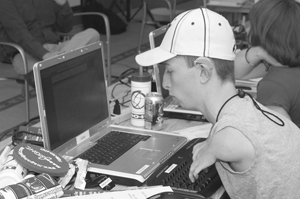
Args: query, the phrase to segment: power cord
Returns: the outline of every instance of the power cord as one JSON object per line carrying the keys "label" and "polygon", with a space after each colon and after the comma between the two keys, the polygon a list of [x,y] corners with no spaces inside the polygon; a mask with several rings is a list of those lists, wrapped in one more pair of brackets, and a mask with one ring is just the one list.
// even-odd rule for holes
{"label": "power cord", "polygon": [[[135,68],[131,68],[129,69],[128,69],[121,73],[118,80],[119,82],[128,86],[129,88],[130,86],[131,85],[125,82],[122,81],[124,80],[122,79],[127,78],[132,74],[138,71],[139,70]],[[130,79],[129,82],[130,84]]]}
{"label": "power cord", "polygon": [[[17,131],[14,132],[12,136],[12,144],[15,146],[22,143],[27,143],[40,146],[42,147],[44,146],[43,141],[42,135],[43,134],[34,132],[37,130],[32,131],[32,132],[27,129],[23,127],[22,126],[21,130]],[[37,129],[38,131],[38,128],[34,128]],[[25,129],[27,130],[22,130]]]}
{"label": "power cord", "polygon": [[[134,73],[138,71],[139,70],[135,68],[132,68],[128,69],[121,73],[118,79],[119,83],[116,83],[112,89],[111,94],[111,101],[109,102],[116,101],[114,94],[115,89],[119,86],[121,85],[125,85],[129,87],[131,87],[130,81],[130,77],[129,76]],[[124,106],[123,105],[129,101],[126,101],[125,103],[125,97],[127,97],[129,95],[130,91],[129,91],[122,97],[122,101],[121,104],[118,100],[119,105],[120,105]],[[124,81],[124,79],[127,79],[127,82]]]}
{"label": "power cord", "polygon": [[[22,125],[23,126],[27,126],[37,120],[39,120],[39,116],[37,116],[32,118],[27,122]],[[11,131],[10,130],[1,135],[0,140],[1,142],[2,140],[6,135],[7,137],[7,133],[8,135]],[[13,134],[18,130],[16,129],[14,129],[12,130]]]}

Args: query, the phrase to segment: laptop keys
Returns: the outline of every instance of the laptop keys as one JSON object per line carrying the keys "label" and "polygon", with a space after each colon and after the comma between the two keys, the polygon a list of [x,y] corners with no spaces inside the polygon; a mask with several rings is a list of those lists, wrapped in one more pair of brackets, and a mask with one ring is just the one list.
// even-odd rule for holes
{"label": "laptop keys", "polygon": [[116,131],[112,131],[100,139],[99,139],[95,145],[82,154],[78,156],[78,158],[85,159],[92,163],[95,163],[104,165],[108,165],[110,164],[117,159],[127,151],[141,141],[145,141],[151,137],[148,135],[142,135],[122,132]]}

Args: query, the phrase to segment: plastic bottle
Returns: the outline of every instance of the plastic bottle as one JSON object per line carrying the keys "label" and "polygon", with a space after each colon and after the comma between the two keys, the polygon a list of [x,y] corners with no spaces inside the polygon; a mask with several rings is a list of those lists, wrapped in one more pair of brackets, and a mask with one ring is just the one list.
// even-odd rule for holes
{"label": "plastic bottle", "polygon": [[151,92],[151,76],[149,73],[145,72],[140,72],[132,75],[131,84],[131,124],[135,126],[142,127],[144,127],[145,121],[144,122],[145,104],[145,98],[147,93]]}
{"label": "plastic bottle", "polygon": [[1,169],[0,174],[0,188],[2,188],[8,185],[16,184],[17,183],[21,182],[23,179],[27,174],[27,169],[23,167],[14,159],[13,154],[13,150],[11,150],[6,159]]}

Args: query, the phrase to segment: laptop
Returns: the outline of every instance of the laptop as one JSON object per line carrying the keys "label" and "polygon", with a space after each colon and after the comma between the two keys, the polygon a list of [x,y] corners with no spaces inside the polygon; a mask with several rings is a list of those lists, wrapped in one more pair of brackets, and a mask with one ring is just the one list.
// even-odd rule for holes
{"label": "laptop", "polygon": [[[108,151],[101,156],[92,161],[87,168],[89,172],[110,176],[114,180],[116,184],[131,185],[141,185],[158,167],[187,142],[187,138],[180,136],[164,132],[131,127],[124,127],[113,125],[110,114],[104,58],[103,46],[102,42],[97,42],[58,56],[36,63],[33,68],[36,87],[37,100],[43,138],[45,148],[62,156],[70,159],[79,157],[97,146],[103,147],[103,151]],[[140,140],[126,150],[118,151],[121,153],[120,157],[107,157],[113,160],[109,163],[94,163],[100,161],[105,155],[114,150],[114,146],[101,144],[103,140],[113,134],[117,138],[122,135],[134,137],[133,141]],[[121,147],[123,143],[117,145]],[[101,154],[96,151],[96,155]]]}
{"label": "laptop", "polygon": [[[164,116],[167,117],[174,118],[191,120],[200,121],[206,121],[205,117],[203,115],[200,111],[189,110],[182,108],[179,104],[173,97],[169,96],[169,94],[168,90],[164,89],[162,85],[163,76],[165,71],[165,67],[163,65],[157,66],[159,65],[153,65],[154,78],[156,82],[156,88],[157,92],[161,93],[164,99]],[[167,25],[166,25],[161,27],[150,32],[149,35],[150,49],[154,48],[160,46],[160,45],[167,30],[169,26]]]}

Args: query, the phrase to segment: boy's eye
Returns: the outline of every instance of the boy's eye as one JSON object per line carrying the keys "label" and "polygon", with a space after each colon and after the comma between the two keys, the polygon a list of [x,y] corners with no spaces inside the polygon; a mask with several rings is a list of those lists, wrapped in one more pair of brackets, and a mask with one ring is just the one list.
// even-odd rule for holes
{"label": "boy's eye", "polygon": [[170,73],[173,71],[169,70],[166,68],[165,72]]}

